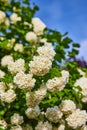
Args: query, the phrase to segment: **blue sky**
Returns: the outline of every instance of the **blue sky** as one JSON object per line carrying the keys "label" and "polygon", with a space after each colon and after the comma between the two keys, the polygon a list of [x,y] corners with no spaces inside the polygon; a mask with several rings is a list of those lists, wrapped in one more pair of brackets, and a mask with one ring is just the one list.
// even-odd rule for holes
{"label": "blue sky", "polygon": [[74,43],[75,42],[81,43],[79,44],[81,45],[79,57],[84,57],[84,58],[87,62],[87,0],[31,0],[31,1],[36,3],[39,7],[40,9],[41,10],[37,11],[36,16],[42,19],[47,26],[48,27],[52,29],[55,29],[61,32],[61,33],[68,32],[69,32],[68,36],[73,39]]}

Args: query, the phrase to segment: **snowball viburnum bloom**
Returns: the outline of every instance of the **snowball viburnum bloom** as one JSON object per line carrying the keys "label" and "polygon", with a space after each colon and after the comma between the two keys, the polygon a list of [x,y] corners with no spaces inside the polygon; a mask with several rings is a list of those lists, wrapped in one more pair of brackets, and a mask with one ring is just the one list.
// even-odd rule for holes
{"label": "snowball viburnum bloom", "polygon": [[77,82],[73,85],[77,86],[80,86],[82,90],[82,94],[85,96],[87,96],[87,77],[82,76],[84,77],[82,77],[75,81]]}
{"label": "snowball viburnum bloom", "polygon": [[42,76],[48,73],[52,66],[52,62],[46,57],[38,56],[34,56],[32,62],[31,60],[29,64],[30,68],[30,71],[33,75]]}
{"label": "snowball viburnum bloom", "polygon": [[1,62],[1,66],[5,66],[8,65],[10,61],[13,61],[13,57],[10,55],[4,55],[6,56],[2,57]]}
{"label": "snowball viburnum bloom", "polygon": [[25,112],[25,113],[29,119],[33,119],[37,118],[40,114],[40,110],[39,106],[34,107],[36,108],[28,108]]}
{"label": "snowball viburnum bloom", "polygon": [[37,91],[29,93],[29,91],[26,95],[26,102],[27,106],[33,108],[37,106],[44,98],[46,95],[47,90],[46,87],[42,87],[44,86],[40,87],[41,88],[37,90]]}
{"label": "snowball viburnum bloom", "polygon": [[11,127],[11,129],[9,130],[23,130],[21,126],[19,125],[18,125]]}
{"label": "snowball viburnum bloom", "polygon": [[12,115],[11,118],[11,124],[19,125],[23,123],[24,121],[23,120],[23,116],[21,116],[17,113],[14,113],[13,117]]}
{"label": "snowball viburnum bloom", "polygon": [[60,107],[60,109],[64,114],[68,114],[73,112],[76,108],[76,104],[71,100],[63,100],[59,107]]}
{"label": "snowball viburnum bloom", "polygon": [[0,128],[4,129],[5,130],[7,128],[7,124],[4,120],[0,120]]}
{"label": "snowball viburnum bloom", "polygon": [[5,71],[4,73],[1,69],[0,72],[0,78],[3,78],[5,75]]}
{"label": "snowball viburnum bloom", "polygon": [[46,122],[38,122],[37,127],[36,125],[35,130],[52,130],[52,123],[51,125],[48,121]]}
{"label": "snowball viburnum bloom", "polygon": [[14,90],[10,89],[5,92],[1,94],[1,99],[2,103],[3,101],[9,103],[13,102],[16,98],[16,94],[15,94]]}
{"label": "snowball viburnum bloom", "polygon": [[55,54],[55,52],[51,43],[47,43],[49,44],[46,44],[40,47],[38,47],[37,51],[40,56],[43,56],[48,58],[49,59],[53,61]]}
{"label": "snowball viburnum bloom", "polygon": [[57,106],[52,107],[54,108],[47,108],[46,115],[47,119],[55,123],[56,123],[62,118],[63,114],[62,113]]}
{"label": "snowball viburnum bloom", "polygon": [[5,22],[6,16],[4,12],[0,10],[0,24]]}
{"label": "snowball viburnum bloom", "polygon": [[63,81],[62,77],[58,77],[60,78],[56,77],[52,79],[49,79],[46,84],[48,90],[52,92],[55,91],[59,91],[63,90],[65,86],[65,82]]}
{"label": "snowball viburnum bloom", "polygon": [[44,30],[46,27],[46,25],[38,18],[33,18],[32,20],[33,28],[34,32],[38,35],[42,35]]}
{"label": "snowball viburnum bloom", "polygon": [[14,51],[23,52],[23,45],[21,44],[16,44],[14,47]]}
{"label": "snowball viburnum bloom", "polygon": [[26,33],[25,37],[26,41],[30,43],[31,44],[32,43],[33,44],[37,43],[38,39],[36,34],[33,32],[30,32]]}
{"label": "snowball viburnum bloom", "polygon": [[23,89],[31,90],[34,86],[36,81],[33,77],[33,75],[31,74],[26,74],[22,71],[20,71],[20,72],[15,75],[17,76],[14,76],[14,83],[17,84],[18,88]]}
{"label": "snowball viburnum bloom", "polygon": [[10,61],[12,62],[9,62],[8,66],[8,70],[12,73],[14,74],[20,72],[21,71],[25,71],[25,60],[21,58],[18,59],[14,62]]}
{"label": "snowball viburnum bloom", "polygon": [[86,124],[87,120],[87,114],[85,110],[76,109],[72,114],[69,114],[69,115],[66,119],[68,125],[74,129],[76,129],[85,124]]}
{"label": "snowball viburnum bloom", "polygon": [[19,21],[21,21],[21,17],[18,17],[18,14],[14,13],[10,16],[11,23],[12,22],[14,24]]}

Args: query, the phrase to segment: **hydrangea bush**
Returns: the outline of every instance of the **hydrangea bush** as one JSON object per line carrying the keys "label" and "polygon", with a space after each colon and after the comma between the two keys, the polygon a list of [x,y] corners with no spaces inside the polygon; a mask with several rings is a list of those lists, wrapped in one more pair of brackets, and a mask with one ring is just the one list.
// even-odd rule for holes
{"label": "hydrangea bush", "polygon": [[0,0],[0,130],[87,130],[87,124],[86,126],[87,118],[87,106],[86,108],[87,102],[87,79],[86,74],[87,70],[85,69],[78,68],[76,62],[66,62],[66,57],[73,58],[78,54],[78,50],[79,44],[75,43],[71,39],[67,37],[67,33],[63,34],[55,30],[49,29],[47,27],[40,19],[34,16],[38,8],[34,3],[31,7],[30,0]]}

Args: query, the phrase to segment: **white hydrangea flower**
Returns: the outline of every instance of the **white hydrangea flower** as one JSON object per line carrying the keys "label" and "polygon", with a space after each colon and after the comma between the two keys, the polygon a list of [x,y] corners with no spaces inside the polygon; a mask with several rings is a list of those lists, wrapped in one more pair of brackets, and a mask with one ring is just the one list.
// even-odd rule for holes
{"label": "white hydrangea flower", "polygon": [[82,90],[82,94],[85,96],[87,96],[87,77],[84,77],[84,76],[76,80],[76,83],[73,85],[78,86],[80,86]]}
{"label": "white hydrangea flower", "polygon": [[65,70],[63,70],[61,71],[63,80],[67,83],[68,83],[69,79],[69,72]]}
{"label": "white hydrangea flower", "polygon": [[8,69],[10,72],[15,74],[16,73],[20,72],[21,71],[25,71],[25,60],[21,58],[17,59],[15,62],[11,61],[10,61],[8,65]]}
{"label": "white hydrangea flower", "polygon": [[61,111],[65,114],[68,114],[73,112],[76,108],[76,104],[71,100],[63,100],[60,105],[61,106],[59,106]]}
{"label": "white hydrangea flower", "polygon": [[49,44],[45,44],[44,46],[40,47],[38,47],[37,51],[40,56],[42,56],[46,57],[51,60],[53,61],[55,54],[55,52],[51,43],[47,43]]}
{"label": "white hydrangea flower", "polygon": [[47,90],[45,86],[41,86],[40,89],[37,90],[37,91],[29,93],[29,91],[26,95],[26,102],[27,106],[33,108],[31,107],[36,107],[44,98],[46,95]]}
{"label": "white hydrangea flower", "polygon": [[15,94],[14,90],[10,89],[5,92],[1,94],[1,101],[3,101],[9,103],[13,102],[16,98],[16,94]]}
{"label": "white hydrangea flower", "polygon": [[7,124],[5,120],[0,120],[0,128],[1,128],[5,130],[7,128]]}
{"label": "white hydrangea flower", "polygon": [[21,17],[18,17],[18,14],[14,13],[10,16],[11,23],[12,22],[14,24],[19,21],[21,21]]}
{"label": "white hydrangea flower", "polygon": [[33,28],[34,32],[38,35],[42,35],[44,30],[46,27],[46,25],[38,18],[36,17],[32,19]]}
{"label": "white hydrangea flower", "polygon": [[63,90],[66,84],[62,78],[62,77],[57,78],[59,77],[54,77],[56,78],[49,79],[46,84],[48,90],[52,92],[55,91],[59,91]]}
{"label": "white hydrangea flower", "polygon": [[32,126],[31,126],[28,124],[26,124],[23,128],[23,130],[33,130]]}
{"label": "white hydrangea flower", "polygon": [[48,121],[46,122],[38,122],[37,127],[36,125],[35,130],[52,130],[52,123],[51,125]]}
{"label": "white hydrangea flower", "polygon": [[18,113],[14,113],[13,117],[12,115],[11,118],[11,124],[19,125],[23,123],[24,122],[23,117],[24,116],[20,116]]}
{"label": "white hydrangea flower", "polygon": [[3,78],[5,76],[5,72],[1,70],[0,71],[0,78]]}
{"label": "white hydrangea flower", "polygon": [[13,57],[10,55],[4,55],[6,56],[2,57],[1,61],[1,65],[4,66],[5,66],[9,64],[9,62],[13,61]]}
{"label": "white hydrangea flower", "polygon": [[17,126],[13,126],[10,130],[23,130],[21,126],[19,125],[15,125]]}
{"label": "white hydrangea flower", "polygon": [[33,75],[42,76],[48,73],[52,66],[52,62],[46,57],[38,56],[34,56],[32,62],[31,60],[29,64],[30,68],[30,71]]}
{"label": "white hydrangea flower", "polygon": [[15,75],[17,76],[14,76],[14,83],[18,85],[18,88],[23,89],[31,90],[34,86],[36,81],[33,77],[32,79],[33,75],[31,74],[25,74],[24,72],[20,71],[20,72]]}
{"label": "white hydrangea flower", "polygon": [[0,94],[4,93],[6,88],[6,86],[4,82],[0,82]]}
{"label": "white hydrangea flower", "polygon": [[23,45],[21,44],[16,44],[14,47],[14,51],[24,52],[23,51]]}
{"label": "white hydrangea flower", "polygon": [[6,14],[2,11],[0,9],[0,24],[4,23],[6,18]]}
{"label": "white hydrangea flower", "polygon": [[36,42],[37,44],[38,39],[36,34],[33,32],[28,32],[27,34],[26,32],[25,38],[27,42],[35,44]]}
{"label": "white hydrangea flower", "polygon": [[45,38],[41,38],[40,41],[41,43],[48,44],[47,39]]}
{"label": "white hydrangea flower", "polygon": [[66,118],[67,124],[74,129],[76,129],[83,125],[87,122],[87,114],[85,110],[76,109],[75,111]]}
{"label": "white hydrangea flower", "polygon": [[85,96],[82,98],[82,102],[87,103],[87,96]]}
{"label": "white hydrangea flower", "polygon": [[46,115],[47,119],[55,123],[56,123],[62,118],[63,114],[59,109],[58,106],[54,106],[53,108],[47,108]]}
{"label": "white hydrangea flower", "polygon": [[54,130],[65,130],[65,125],[64,124],[60,124],[58,128]]}
{"label": "white hydrangea flower", "polygon": [[39,106],[34,107],[36,108],[28,108],[25,112],[25,113],[29,119],[36,119],[40,114],[40,110]]}
{"label": "white hydrangea flower", "polygon": [[87,125],[83,125],[79,130],[87,130]]}

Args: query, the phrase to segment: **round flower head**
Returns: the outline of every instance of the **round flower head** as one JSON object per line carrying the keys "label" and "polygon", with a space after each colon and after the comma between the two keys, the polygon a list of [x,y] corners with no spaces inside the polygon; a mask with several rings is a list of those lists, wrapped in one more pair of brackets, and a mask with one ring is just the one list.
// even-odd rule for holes
{"label": "round flower head", "polygon": [[23,130],[21,126],[19,125],[11,127],[11,129],[9,130]]}
{"label": "round flower head", "polygon": [[39,106],[34,107],[36,108],[28,108],[25,112],[25,113],[29,119],[33,119],[37,118],[40,114],[40,110]]}
{"label": "round flower head", "polygon": [[11,118],[11,124],[19,125],[23,123],[23,116],[21,116],[17,113],[14,113],[13,117],[12,115]]}
{"label": "round flower head", "polygon": [[56,123],[62,118],[63,114],[62,113],[57,106],[52,107],[54,108],[47,108],[46,115],[47,119],[55,123]]}
{"label": "round flower head", "polygon": [[[1,61],[1,65],[4,66],[8,65],[10,61],[11,62],[12,60],[13,62],[13,57],[10,55],[4,55],[6,56],[2,57]],[[8,62],[8,61],[9,61],[9,62]]]}
{"label": "round flower head", "polygon": [[0,128],[5,130],[7,128],[7,124],[4,120],[0,120]]}
{"label": "round flower head", "polygon": [[37,51],[40,56],[42,56],[46,57],[51,60],[53,61],[55,54],[55,52],[51,43],[47,43],[49,44],[45,44],[44,46],[40,47],[38,47]]}
{"label": "round flower head", "polygon": [[11,22],[14,24],[19,21],[21,21],[21,17],[17,17],[19,16],[15,13],[13,13],[10,17]]}
{"label": "round flower head", "polygon": [[4,12],[0,10],[0,24],[4,23],[6,18],[6,16]]}
{"label": "round flower head", "polygon": [[5,71],[4,73],[1,69],[0,72],[0,78],[3,78],[5,75]]}
{"label": "round flower head", "polygon": [[15,75],[17,76],[14,76],[14,83],[17,84],[18,88],[23,89],[31,90],[34,86],[35,84],[35,82],[36,81],[33,77],[32,79],[33,75],[31,74],[25,74],[24,72],[20,71],[20,72]]}
{"label": "round flower head", "polygon": [[46,57],[38,56],[34,56],[33,60],[31,61],[30,61],[29,65],[30,67],[30,71],[33,75],[42,76],[48,73],[52,66],[52,62]]}
{"label": "round flower head", "polygon": [[21,44],[16,44],[14,47],[14,51],[23,52],[23,45]]}
{"label": "round flower head", "polygon": [[87,114],[85,110],[76,109],[75,111],[66,118],[67,124],[71,127],[76,130],[76,129],[85,124],[86,124],[87,120]]}
{"label": "round flower head", "polygon": [[46,25],[38,18],[33,18],[32,20],[33,28],[34,32],[38,35],[42,35],[44,30],[46,27]]}
{"label": "round flower head", "polygon": [[46,122],[38,122],[38,124],[35,128],[35,130],[52,130],[52,126],[48,121]]}
{"label": "round flower head", "polygon": [[62,103],[60,105],[60,109],[64,114],[68,114],[73,112],[76,108],[76,104],[71,100],[66,100],[62,101]]}
{"label": "round flower head", "polygon": [[30,32],[26,33],[26,34],[25,38],[28,43],[29,41],[30,45],[32,43],[33,44],[37,43],[38,39],[35,33],[33,32]]}

